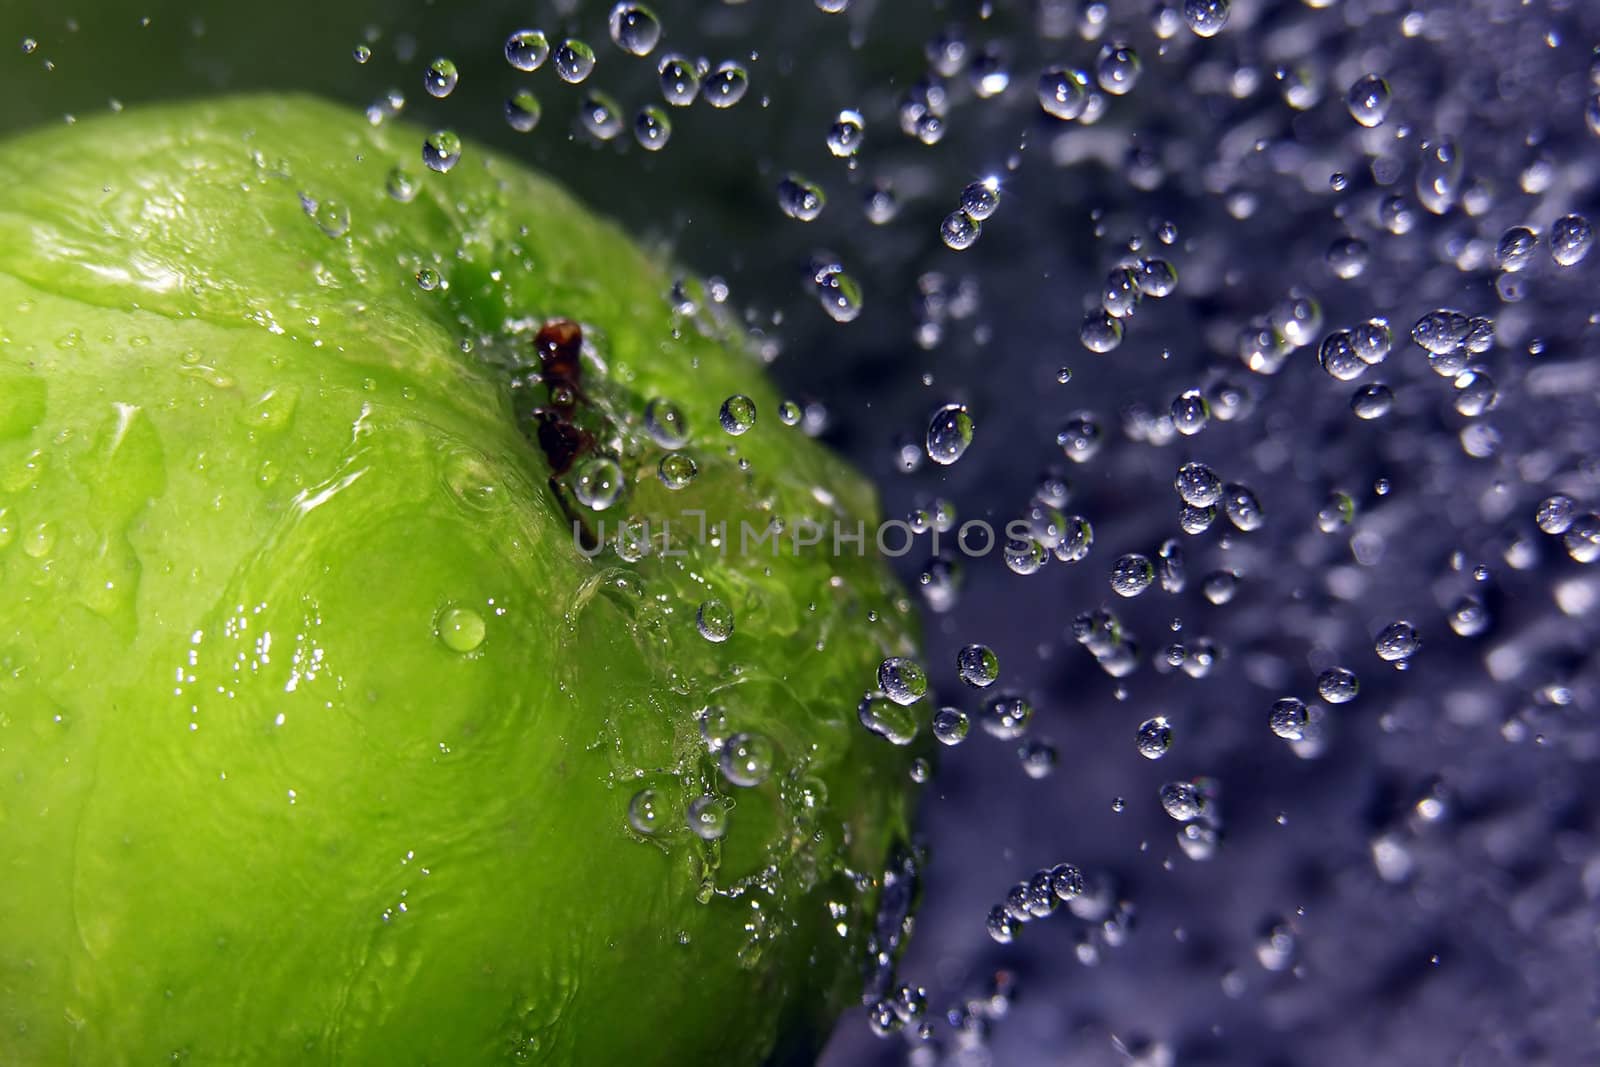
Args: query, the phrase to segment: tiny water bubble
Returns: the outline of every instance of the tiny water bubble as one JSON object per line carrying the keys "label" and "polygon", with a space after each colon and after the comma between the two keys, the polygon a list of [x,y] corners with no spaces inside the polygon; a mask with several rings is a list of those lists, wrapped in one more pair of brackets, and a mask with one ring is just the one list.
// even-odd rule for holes
{"label": "tiny water bubble", "polygon": [[1122,42],[1115,42],[1102,46],[1096,58],[1096,76],[1098,84],[1104,92],[1118,96],[1125,95],[1135,87],[1142,69],[1140,58],[1134,49]]}
{"label": "tiny water bubble", "polygon": [[653,152],[659,151],[666,146],[672,131],[671,121],[664,109],[654,105],[646,105],[639,110],[634,121],[633,128],[636,142],[645,150]]}
{"label": "tiny water bubble", "polygon": [[662,457],[658,465],[658,478],[667,490],[680,491],[687,488],[698,474],[697,465],[690,455],[680,452],[671,452]]}
{"label": "tiny water bubble", "polygon": [[1321,672],[1317,679],[1317,689],[1321,698],[1331,704],[1345,704],[1355,699],[1359,691],[1359,680],[1353,672],[1343,667],[1331,667]]}
{"label": "tiny water bubble", "polygon": [[551,49],[548,39],[544,32],[536,29],[523,29],[515,32],[508,36],[504,46],[504,52],[507,62],[518,71],[531,72],[540,68],[549,57]]}
{"label": "tiny water bubble", "polygon": [[442,57],[432,61],[424,71],[424,86],[429,95],[438,98],[447,97],[453,92],[459,80],[459,72],[454,62]]}
{"label": "tiny water bubble", "polygon": [[1196,784],[1186,781],[1174,781],[1162,785],[1157,793],[1163,809],[1172,819],[1181,822],[1189,822],[1199,818],[1205,813],[1208,805],[1206,799]]}
{"label": "tiny water bubble", "polygon": [[1577,503],[1572,497],[1565,494],[1554,494],[1541,501],[1535,512],[1535,522],[1541,531],[1550,535],[1565,534],[1579,513]]}
{"label": "tiny water bubble", "polygon": [[864,695],[858,705],[858,721],[870,732],[898,746],[909,745],[914,741],[918,731],[917,715],[908,706],[891,699],[883,693],[869,692]]}
{"label": "tiny water bubble", "polygon": [[755,424],[757,417],[757,409],[753,399],[742,394],[736,394],[729,397],[723,402],[719,414],[720,425],[727,434],[738,437],[749,431]]}
{"label": "tiny water bubble", "polygon": [[700,796],[691,801],[687,809],[687,823],[690,829],[697,837],[708,841],[720,839],[726,835],[729,822],[729,813],[727,801],[710,794]]}
{"label": "tiny water bubble", "polygon": [[727,641],[733,634],[735,623],[733,611],[725,602],[717,598],[710,598],[700,604],[696,612],[696,626],[700,636],[709,642],[719,644]]}
{"label": "tiny water bubble", "polygon": [[461,139],[452,130],[442,129],[434,132],[424,139],[421,152],[423,161],[428,168],[439,173],[445,173],[452,169],[460,160],[462,149]]}
{"label": "tiny water bubble", "polygon": [[736,105],[746,94],[749,84],[748,74],[743,67],[730,61],[722,63],[704,79],[703,89],[706,100],[715,108],[724,109]]}
{"label": "tiny water bubble", "polygon": [[1306,727],[1310,719],[1309,711],[1304,703],[1297,698],[1285,697],[1274,702],[1269,713],[1269,727],[1276,736],[1283,740],[1296,741],[1302,740],[1306,735]]}
{"label": "tiny water bubble", "polygon": [[974,437],[974,423],[964,404],[947,404],[936,411],[930,420],[926,435],[926,453],[933,462],[946,466],[956,463],[965,453]]}
{"label": "tiny water bubble", "polygon": [[913,660],[903,657],[888,657],[881,662],[877,672],[878,685],[884,694],[897,704],[910,705],[922,699],[927,694],[928,682],[925,670]]}
{"label": "tiny water bubble", "polygon": [[810,222],[819,217],[826,203],[826,197],[821,187],[792,172],[779,181],[777,188],[777,199],[780,209],[786,216],[804,222]]}
{"label": "tiny water bubble", "polygon": [[1521,272],[1531,265],[1538,246],[1538,238],[1534,231],[1525,226],[1515,226],[1505,231],[1496,246],[1495,259],[1501,270],[1508,272]]}
{"label": "tiny water bubble", "polygon": [[1421,647],[1421,640],[1415,628],[1410,622],[1401,620],[1384,627],[1376,637],[1374,643],[1374,649],[1378,656],[1386,662],[1403,663],[1409,660]]}
{"label": "tiny water bubble", "polygon": [[474,652],[483,645],[486,635],[486,625],[482,616],[475,610],[467,607],[453,605],[442,610],[435,620],[434,631],[439,641],[453,653],[464,654]]}
{"label": "tiny water bubble", "polygon": [[1352,413],[1364,421],[1372,421],[1386,416],[1393,409],[1395,397],[1389,387],[1381,383],[1374,383],[1357,388],[1352,394],[1350,404]]}
{"label": "tiny water bubble", "polygon": [[1593,227],[1585,217],[1580,215],[1567,215],[1556,220],[1551,226],[1549,240],[1552,259],[1558,266],[1565,267],[1575,266],[1587,257],[1594,243]]}
{"label": "tiny water bubble", "polygon": [[1123,597],[1130,598],[1137,596],[1144,592],[1155,580],[1155,569],[1149,558],[1141,554],[1129,553],[1120,557],[1114,562],[1110,574],[1110,584],[1114,592]]}
{"label": "tiny water bubble", "polygon": [[1180,466],[1174,479],[1174,487],[1185,504],[1198,508],[1206,508],[1222,499],[1224,485],[1220,477],[1206,464],[1191,461]]}
{"label": "tiny water bubble", "polygon": [[620,105],[610,96],[598,90],[591,90],[585,93],[578,109],[579,122],[584,130],[600,141],[611,141],[623,131],[624,120]]}
{"label": "tiny water bubble", "polygon": [[636,3],[622,2],[616,4],[610,11],[608,22],[611,39],[623,51],[635,56],[647,56],[656,46],[662,34],[661,22],[651,9]]}
{"label": "tiny water bubble", "polygon": [[978,721],[986,733],[1001,740],[1016,740],[1026,732],[1034,711],[1032,706],[1026,699],[1015,695],[1005,694],[990,699],[983,704]]}
{"label": "tiny water bubble", "polygon": [[971,247],[981,233],[981,224],[963,211],[957,210],[946,216],[940,226],[940,236],[945,245],[953,250],[960,251]]}
{"label": "tiny water bubble", "polygon": [[680,449],[687,443],[689,436],[686,419],[678,405],[668,399],[657,397],[647,401],[644,412],[644,424],[646,432],[657,444],[666,449]]}
{"label": "tiny water bubble", "polygon": [[1173,739],[1173,732],[1167,719],[1163,716],[1157,716],[1141,722],[1136,735],[1136,746],[1140,755],[1147,760],[1156,760],[1165,756],[1172,747]]}
{"label": "tiny water bubble", "polygon": [[1182,12],[1184,21],[1195,35],[1202,38],[1214,37],[1225,27],[1229,18],[1231,7],[1229,0],[1184,0]]}
{"label": "tiny water bubble", "polygon": [[700,93],[701,83],[699,71],[691,59],[676,53],[669,53],[662,56],[657,65],[658,78],[663,97],[669,105],[681,108],[690,106]]}
{"label": "tiny water bubble", "polygon": [[504,114],[507,124],[515,131],[521,133],[531,132],[538,124],[542,115],[542,107],[536,96],[529,90],[523,89],[517,91],[507,98],[504,104]]}
{"label": "tiny water bubble", "polygon": [[574,471],[573,492],[581,504],[595,511],[602,511],[613,505],[621,495],[624,485],[624,477],[619,463],[608,457],[590,457]]}
{"label": "tiny water bubble", "polygon": [[1083,72],[1072,68],[1052,67],[1041,73],[1038,83],[1037,95],[1041,108],[1049,115],[1065,121],[1074,120],[1082,116],[1088,105],[1090,93],[1088,78]]}
{"label": "tiny water bubble", "polygon": [[1102,309],[1087,314],[1080,328],[1080,341],[1086,349],[1098,353],[1110,352],[1120,345],[1123,338],[1124,328],[1120,320],[1110,315]]}
{"label": "tiny water bubble", "polygon": [[635,793],[630,801],[628,811],[628,820],[633,829],[639,833],[649,835],[657,833],[664,826],[663,813],[663,800],[655,789],[645,788]]}
{"label": "tiny water bubble", "polygon": [[1372,128],[1381,125],[1387,116],[1391,106],[1392,96],[1390,87],[1386,80],[1376,74],[1367,74],[1360,78],[1350,87],[1345,101],[1352,118],[1363,127]]}
{"label": "tiny water bubble", "polygon": [[865,140],[865,125],[863,117],[858,111],[848,109],[840,111],[829,129],[826,139],[827,148],[835,158],[850,158],[858,153]]}
{"label": "tiny water bubble", "polygon": [[594,70],[596,59],[592,48],[584,41],[570,37],[556,47],[552,54],[552,63],[559,78],[569,84],[578,84],[587,79]]}
{"label": "tiny water bubble", "polygon": [[729,736],[721,749],[719,765],[724,777],[735,786],[746,788],[759,786],[771,776],[776,760],[776,753],[772,742],[761,733],[745,732]]}
{"label": "tiny water bubble", "polygon": [[997,208],[1000,200],[999,184],[996,179],[990,178],[970,183],[963,188],[960,197],[960,210],[973,220],[979,222],[987,220]]}
{"label": "tiny water bubble", "polygon": [[970,729],[969,718],[964,712],[952,707],[941,707],[933,714],[931,726],[934,737],[944,746],[956,746],[966,739]]}
{"label": "tiny water bubble", "polygon": [[959,676],[964,683],[974,688],[987,688],[998,680],[1000,669],[998,657],[990,647],[980,644],[969,644],[960,649],[957,655],[957,665]]}
{"label": "tiny water bubble", "polygon": [[[1035,739],[1024,740],[1018,750],[1018,760],[1025,775],[1031,779],[1041,780],[1050,776],[1055,770],[1059,757],[1056,747],[1048,742]],[[1034,911],[1035,916],[1039,917],[1038,911]]]}
{"label": "tiny water bubble", "polygon": [[1248,532],[1260,529],[1265,520],[1264,513],[1252,489],[1237,483],[1224,486],[1224,509],[1229,519],[1238,530]]}
{"label": "tiny water bubble", "polygon": [[1171,412],[1174,428],[1183,436],[1192,436],[1203,430],[1209,421],[1210,415],[1209,405],[1201,391],[1197,389],[1188,389],[1172,401]]}

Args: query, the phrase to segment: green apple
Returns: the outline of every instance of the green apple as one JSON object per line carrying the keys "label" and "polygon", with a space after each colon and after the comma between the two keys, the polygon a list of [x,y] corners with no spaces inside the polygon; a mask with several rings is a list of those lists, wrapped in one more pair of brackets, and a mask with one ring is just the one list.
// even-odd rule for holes
{"label": "green apple", "polygon": [[[311,99],[254,97],[124,113],[25,135],[0,147],[0,958],[0,1063],[252,1065],[256,1064],[743,1063],[808,1057],[860,982],[885,864],[907,835],[914,754],[857,723],[857,704],[882,658],[914,651],[911,606],[871,547],[875,502],[863,479],[786,421],[742,335],[718,304],[541,177],[469,144],[448,174],[423,166],[424,130],[384,126]],[[611,537],[622,518],[653,524],[650,550]],[[778,521],[782,537],[740,546],[738,531]],[[867,523],[866,550],[831,535]]]}

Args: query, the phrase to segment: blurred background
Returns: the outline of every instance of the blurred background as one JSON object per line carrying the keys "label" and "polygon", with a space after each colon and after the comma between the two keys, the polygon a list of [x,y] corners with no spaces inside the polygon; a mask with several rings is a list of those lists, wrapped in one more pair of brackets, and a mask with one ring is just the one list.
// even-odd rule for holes
{"label": "blurred background", "polygon": [[[767,0],[653,4],[663,36],[645,58],[613,43],[607,2],[234,3],[0,0],[0,126],[47,124],[164,99],[267,88],[314,91],[384,121],[450,128],[555,174],[591,205],[699,274],[720,279],[785,390],[808,405],[806,425],[875,477],[888,515],[923,524],[1028,519],[1033,538],[979,558],[934,554],[929,534],[898,564],[924,603],[935,700],[973,715],[1000,691],[1034,706],[1026,737],[1001,741],[980,728],[942,757],[925,790],[921,907],[898,980],[927,993],[926,1018],[874,1028],[864,1007],[841,1021],[825,1064],[1441,1064],[1600,1064],[1600,659],[1600,518],[1600,308],[1592,233],[1600,164],[1600,8],[1586,0],[1001,0]],[[744,71],[749,89],[733,106],[668,107],[668,143],[647,152],[633,132],[640,108],[664,104],[659,63],[672,52],[709,82],[724,63]],[[507,63],[506,36],[528,27],[590,43],[598,63],[579,85]],[[1064,862],[1081,869],[1087,892],[1044,917],[1004,911],[1012,887]],[[966,405],[975,439],[956,464],[928,461],[929,417],[946,404]],[[999,655],[1000,682],[982,693],[959,680],[956,651],[976,642]],[[1174,479],[1184,463],[1205,464],[1226,487],[1213,507],[1185,506]],[[859,285],[859,306],[830,314],[816,280],[833,270]],[[456,64],[460,83],[442,100],[424,91],[424,68],[438,56]],[[531,132],[508,124],[505,100],[526,89],[541,107]],[[1080,515],[1094,530],[1085,558],[1068,542]],[[595,105],[622,120],[610,141]]]}

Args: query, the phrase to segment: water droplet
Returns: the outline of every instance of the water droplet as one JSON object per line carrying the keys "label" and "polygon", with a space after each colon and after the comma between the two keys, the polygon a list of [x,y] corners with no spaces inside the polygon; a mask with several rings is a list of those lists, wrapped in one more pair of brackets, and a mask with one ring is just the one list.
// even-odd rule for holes
{"label": "water droplet", "polygon": [[855,156],[860,149],[865,139],[864,120],[861,114],[854,110],[845,109],[839,112],[828,132],[826,142],[830,152],[835,158],[847,158]]}
{"label": "water droplet", "polygon": [[963,682],[974,688],[985,688],[993,684],[998,679],[1000,668],[998,657],[989,647],[979,644],[970,644],[962,648],[957,655],[957,665],[959,674]]}
{"label": "water droplet", "polygon": [[896,745],[902,746],[911,744],[915,739],[918,729],[917,715],[907,707],[879,693],[866,693],[858,704],[858,720],[870,732]]}
{"label": "water droplet", "polygon": [[456,165],[460,158],[462,150],[461,139],[451,130],[437,130],[424,139],[422,150],[422,159],[428,168],[440,173],[446,173]]}
{"label": "water droplet", "polygon": [[932,461],[941,465],[952,465],[962,457],[972,441],[974,433],[974,424],[965,406],[960,404],[948,404],[937,410],[931,418],[926,435],[926,451]]}
{"label": "water droplet", "polygon": [[1360,387],[1353,392],[1351,398],[1351,410],[1359,418],[1369,421],[1384,417],[1392,410],[1394,403],[1394,395],[1388,387],[1380,382]]}
{"label": "water droplet", "polygon": [[1580,215],[1567,215],[1556,220],[1551,227],[1549,237],[1552,258],[1560,267],[1570,267],[1582,262],[1590,252],[1594,238],[1593,228],[1587,219]]}
{"label": "water droplet", "polygon": [[1114,42],[1101,47],[1096,62],[1096,77],[1100,88],[1107,93],[1118,96],[1124,95],[1133,89],[1141,72],[1142,64],[1135,50],[1122,42]]}
{"label": "water droplet", "polygon": [[504,46],[504,54],[509,64],[516,69],[527,72],[535,71],[544,64],[550,54],[551,48],[547,37],[544,32],[536,29],[527,29],[514,32],[508,36]]}
{"label": "water droplet", "polygon": [[1157,760],[1166,755],[1173,743],[1173,734],[1167,719],[1161,715],[1141,722],[1136,735],[1136,747],[1141,756],[1149,760]]}
{"label": "water droplet", "polygon": [[1135,269],[1139,287],[1144,294],[1158,299],[1168,296],[1175,290],[1177,283],[1177,272],[1171,263],[1163,259],[1155,258],[1141,259]]}
{"label": "water droplet", "polygon": [[435,290],[441,285],[441,279],[438,273],[431,268],[423,267],[416,272],[415,279],[419,289],[430,292]]}
{"label": "water droplet", "polygon": [[1089,100],[1089,82],[1087,76],[1081,71],[1069,68],[1053,67],[1046,69],[1040,76],[1038,84],[1038,99],[1043,110],[1055,118],[1068,121],[1076,119],[1083,115]]}
{"label": "water droplet", "polygon": [[791,173],[778,182],[777,197],[779,208],[786,216],[804,222],[811,222],[820,216],[826,203],[826,196],[820,187],[797,174]]}
{"label": "water droplet", "polygon": [[1110,583],[1114,592],[1123,597],[1131,598],[1142,594],[1155,580],[1155,569],[1148,557],[1134,552],[1119,557],[1114,563],[1110,573]]}
{"label": "water droplet", "polygon": [[634,124],[635,139],[644,150],[654,152],[659,151],[666,146],[672,131],[671,122],[664,108],[648,104],[637,113]]}
{"label": "water droplet", "polygon": [[435,621],[434,633],[444,646],[454,652],[462,654],[470,653],[481,647],[486,635],[486,626],[483,617],[473,609],[460,606],[449,606],[440,612]]}
{"label": "water droplet", "polygon": [[703,795],[692,800],[687,809],[687,822],[690,829],[695,835],[703,840],[717,840],[725,836],[729,822],[729,812],[727,802],[713,795]]}
{"label": "water droplet", "polygon": [[663,29],[658,18],[648,7],[634,3],[623,2],[617,4],[611,9],[609,17],[609,32],[614,43],[624,51],[636,56],[646,56],[657,46]]}
{"label": "water droplet", "polygon": [[1370,319],[1355,327],[1350,333],[1350,340],[1357,357],[1369,365],[1379,364],[1387,358],[1392,346],[1392,333],[1386,319]]}
{"label": "water droplet", "polygon": [[738,733],[728,738],[723,746],[719,762],[724,777],[735,786],[748,788],[758,786],[765,782],[773,771],[776,755],[772,742],[763,735],[756,733]]}
{"label": "water droplet", "polygon": [[1197,462],[1187,462],[1178,469],[1174,483],[1175,488],[1182,500],[1191,507],[1204,508],[1217,503],[1223,495],[1223,482],[1208,465]]}
{"label": "water droplet", "polygon": [[585,460],[574,473],[573,490],[579,502],[595,511],[602,511],[613,505],[621,495],[625,482],[621,468],[616,461],[607,457],[597,456]]}
{"label": "water droplet", "polygon": [[1351,381],[1365,373],[1369,365],[1358,355],[1350,331],[1338,330],[1327,335],[1319,347],[1318,354],[1319,365],[1331,377],[1339,381]]}
{"label": "water droplet", "polygon": [[1020,738],[1026,731],[1033,714],[1033,706],[1021,696],[1005,694],[990,699],[984,703],[979,715],[979,722],[986,733],[1002,740],[1014,740]]}
{"label": "water droplet", "polygon": [[424,85],[427,92],[435,98],[448,97],[458,84],[459,74],[457,67],[450,59],[440,57],[433,60],[427,67],[424,74]]}
{"label": "water droplet", "polygon": [[946,216],[940,226],[940,236],[945,245],[953,250],[961,251],[970,247],[981,234],[981,224],[963,211],[957,210]]}
{"label": "water droplet", "polygon": [[584,130],[600,141],[611,141],[623,131],[624,121],[620,105],[610,96],[598,90],[587,91],[579,105],[578,118]]}
{"label": "water droplet", "polygon": [[1269,712],[1269,727],[1275,735],[1284,740],[1296,741],[1304,739],[1306,735],[1306,727],[1310,719],[1308,709],[1302,701],[1292,697],[1285,697],[1274,702]]}
{"label": "water droplet", "polygon": [[1184,0],[1183,9],[1183,17],[1185,22],[1196,36],[1207,38],[1213,37],[1225,27],[1230,14],[1230,0]]}
{"label": "water droplet", "polygon": [[1206,799],[1197,786],[1191,782],[1176,781],[1167,783],[1161,786],[1158,793],[1161,804],[1166,813],[1173,819],[1180,822],[1188,822],[1199,818],[1205,813],[1207,806]]}
{"label": "water droplet", "polygon": [[1183,436],[1192,436],[1204,429],[1210,418],[1209,406],[1203,394],[1197,389],[1190,389],[1185,391],[1172,401],[1171,414],[1174,428]]}
{"label": "water droplet", "polygon": [[644,788],[635,793],[630,801],[628,811],[628,820],[633,829],[642,834],[653,834],[663,827],[662,812],[662,799],[654,789]]}
{"label": "water droplet", "polygon": [[689,107],[700,93],[700,76],[693,61],[679,54],[669,53],[662,56],[657,67],[659,82],[664,100],[673,107]]}
{"label": "water droplet", "polygon": [[932,719],[932,731],[936,739],[943,745],[952,746],[959,744],[967,737],[969,730],[969,719],[965,713],[953,707],[942,707],[935,712]]}
{"label": "water droplet", "polygon": [[736,63],[730,61],[720,64],[704,81],[704,94],[707,101],[714,107],[721,109],[734,106],[744,97],[749,85],[748,75],[743,67]]}
{"label": "water droplet", "polygon": [[1577,503],[1572,497],[1565,494],[1554,494],[1544,499],[1538,506],[1535,513],[1535,521],[1540,530],[1546,534],[1557,535],[1565,533],[1571,525],[1577,514]]}
{"label": "water droplet", "polygon": [[733,633],[735,620],[732,609],[721,599],[711,598],[701,603],[696,614],[696,625],[701,637],[711,643],[721,643],[727,641]]}
{"label": "water droplet", "polygon": [[588,78],[594,69],[596,61],[594,52],[588,44],[580,40],[568,38],[553,51],[553,66],[559,78],[568,84],[578,84]]}
{"label": "water droplet", "polygon": [[339,238],[348,233],[351,223],[350,211],[342,202],[333,200],[317,200],[302,192],[300,199],[304,211],[324,234],[331,238]]}
{"label": "water droplet", "polygon": [[1574,561],[1585,564],[1593,563],[1600,559],[1600,514],[1589,512],[1576,517],[1565,533],[1563,541],[1569,555]]}
{"label": "water droplet", "polygon": [[922,699],[927,692],[928,684],[926,674],[922,667],[913,660],[902,657],[890,657],[883,660],[878,669],[877,676],[879,687],[888,698],[900,705],[909,705]]}
{"label": "water droplet", "polygon": [[1412,624],[1406,621],[1398,621],[1385,627],[1378,635],[1374,643],[1374,649],[1378,656],[1387,662],[1405,662],[1421,648],[1421,640]]}
{"label": "water droplet", "polygon": [[662,457],[658,466],[658,476],[663,485],[670,490],[677,491],[685,489],[692,483],[698,472],[697,464],[690,456],[681,452],[672,452]]}
{"label": "water droplet", "polygon": [[963,188],[960,198],[960,210],[977,223],[989,218],[997,208],[1000,200],[999,184],[997,180],[991,178],[970,183]]}
{"label": "water droplet", "polygon": [[531,132],[538,124],[542,115],[542,108],[537,98],[531,91],[524,89],[516,92],[504,102],[504,115],[507,123],[514,131],[522,133]]}
{"label": "water droplet", "polygon": [[1102,309],[1087,314],[1080,328],[1080,341],[1086,349],[1098,353],[1110,352],[1119,346],[1123,338],[1124,329],[1122,323]]}
{"label": "water droplet", "polygon": [[1068,460],[1081,464],[1090,461],[1099,451],[1104,442],[1104,431],[1097,418],[1091,412],[1077,412],[1069,417],[1057,434],[1057,443]]}
{"label": "water droplet", "polygon": [[1331,704],[1342,704],[1350,702],[1359,694],[1359,680],[1353,672],[1341,667],[1331,667],[1320,673],[1317,680],[1317,689],[1321,698]]}
{"label": "water droplet", "polygon": [[[1050,776],[1055,768],[1059,757],[1055,746],[1047,742],[1035,739],[1024,740],[1018,749],[1018,758],[1024,774],[1031,779],[1041,780]],[[1054,900],[1048,898],[1050,907],[1054,906]],[[1035,898],[1030,892],[1030,900]]]}
{"label": "water droplet", "polygon": [[1505,231],[1497,245],[1495,255],[1496,262],[1500,269],[1507,272],[1519,272],[1524,270],[1531,264],[1538,245],[1538,236],[1526,226],[1516,226]]}
{"label": "water droplet", "polygon": [[1247,487],[1239,484],[1229,484],[1224,487],[1224,506],[1227,516],[1237,529],[1247,532],[1259,529],[1264,524],[1264,513],[1253,491]]}
{"label": "water droplet", "polygon": [[401,203],[409,203],[414,199],[420,187],[412,175],[397,164],[387,174],[385,186],[387,194],[393,199]]}
{"label": "water droplet", "polygon": [[679,407],[668,399],[657,397],[648,401],[645,407],[644,422],[646,431],[657,444],[666,449],[679,449],[687,443],[689,435],[686,421]]}
{"label": "water droplet", "polygon": [[730,435],[739,436],[749,431],[755,424],[757,416],[757,409],[753,399],[739,393],[727,398],[721,406],[719,418],[723,430]]}
{"label": "water droplet", "polygon": [[1368,128],[1377,127],[1384,122],[1391,105],[1391,88],[1384,79],[1374,74],[1367,74],[1356,81],[1350,88],[1346,99],[1348,110],[1357,123]]}

